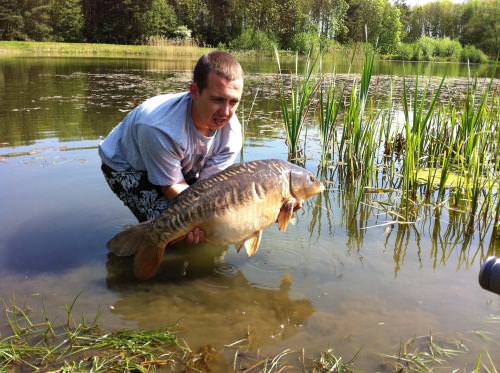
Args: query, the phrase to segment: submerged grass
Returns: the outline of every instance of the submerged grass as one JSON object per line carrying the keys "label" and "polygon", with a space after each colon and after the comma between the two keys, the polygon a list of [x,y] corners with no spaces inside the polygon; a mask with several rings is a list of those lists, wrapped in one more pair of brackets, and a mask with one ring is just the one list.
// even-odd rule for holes
{"label": "submerged grass", "polygon": [[391,371],[405,373],[425,373],[433,371],[437,367],[447,368],[443,365],[451,358],[468,350],[461,341],[436,341],[436,338],[431,334],[427,336],[421,336],[413,338],[401,344],[399,353],[394,355],[383,355],[387,360],[387,365],[390,367]]}
{"label": "submerged grass", "polygon": [[[72,313],[76,297],[72,304],[67,307],[67,321],[62,325],[56,325],[49,319],[44,311],[38,320],[32,317],[29,310],[15,305],[5,305],[5,316],[11,333],[0,338],[0,371],[9,371],[15,368],[49,372],[73,372],[88,371],[99,372],[150,371],[155,368],[164,366],[173,367],[192,365],[189,348],[178,340],[173,331],[168,329],[160,329],[148,331],[134,330],[125,330],[109,333],[104,332],[99,326],[96,319],[91,322],[82,321],[73,322]],[[198,368],[204,369],[203,365]]]}
{"label": "submerged grass", "polygon": [[[97,321],[98,315],[89,323],[83,318],[76,322],[73,314],[78,295],[70,305],[66,306],[66,321],[56,325],[48,316],[44,307],[39,318],[33,317],[31,309],[13,304],[5,304],[5,319],[9,330],[0,335],[0,372],[29,371],[58,372],[153,372],[157,371],[186,372],[202,372],[217,371],[221,369],[213,364],[219,352],[210,346],[201,347],[198,352],[193,352],[185,342],[177,339],[175,327],[147,330],[125,330],[110,332],[102,330]],[[354,367],[361,349],[348,360],[340,356],[331,348],[324,351],[314,358],[307,357],[304,349],[295,350],[285,349],[273,355],[262,355],[251,348],[252,334],[248,331],[246,337],[224,346],[224,356],[233,356],[231,367],[233,372],[260,373],[276,373],[288,371],[316,373],[328,372],[347,373],[361,372]],[[439,338],[430,335],[414,338],[400,345],[400,351],[394,355],[382,355],[386,361],[382,365],[392,372],[430,372],[437,366],[444,367],[450,359],[466,351],[466,347],[461,341]],[[476,372],[482,368],[489,372],[497,372],[492,360],[487,351],[477,359]],[[227,371],[232,370],[227,365]]]}

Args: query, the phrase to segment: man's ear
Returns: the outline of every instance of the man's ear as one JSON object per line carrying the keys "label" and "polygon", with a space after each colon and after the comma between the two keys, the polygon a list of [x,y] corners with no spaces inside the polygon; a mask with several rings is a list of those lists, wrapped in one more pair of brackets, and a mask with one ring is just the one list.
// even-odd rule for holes
{"label": "man's ear", "polygon": [[200,93],[197,84],[195,82],[191,82],[190,84],[189,91],[191,94],[193,98],[198,97]]}

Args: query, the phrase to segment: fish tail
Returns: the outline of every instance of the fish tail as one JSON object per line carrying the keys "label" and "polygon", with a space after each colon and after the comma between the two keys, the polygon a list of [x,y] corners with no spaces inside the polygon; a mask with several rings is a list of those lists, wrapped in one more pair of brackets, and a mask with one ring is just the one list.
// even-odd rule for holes
{"label": "fish tail", "polygon": [[134,261],[134,274],[137,279],[142,280],[146,280],[152,278],[157,272],[160,266],[165,250],[166,246],[165,244],[155,245],[149,245],[143,244],[138,250],[135,256]]}
{"label": "fish tail", "polygon": [[166,243],[153,239],[149,231],[149,226],[146,222],[131,227],[116,235],[108,242],[107,246],[110,251],[116,255],[121,256],[129,256],[135,254],[134,263],[134,273],[136,277],[141,280],[146,280],[152,278],[157,272],[159,268],[165,251]]}

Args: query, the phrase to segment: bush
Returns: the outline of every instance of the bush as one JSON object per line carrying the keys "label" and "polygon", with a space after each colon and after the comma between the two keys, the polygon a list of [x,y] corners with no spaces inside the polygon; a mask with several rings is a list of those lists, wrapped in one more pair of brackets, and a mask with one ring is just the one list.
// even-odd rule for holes
{"label": "bush", "polygon": [[255,30],[247,28],[243,30],[241,34],[237,38],[232,40],[229,44],[229,48],[233,50],[245,50],[268,51],[273,51],[274,45],[276,45],[276,42],[273,37],[270,36],[264,32],[259,30]]}
{"label": "bush", "polygon": [[405,60],[409,61],[414,60],[415,49],[415,45],[413,44],[400,43],[397,50],[395,58],[398,59]]}
{"label": "bush", "polygon": [[480,50],[474,46],[468,45],[463,48],[459,42],[448,38],[436,39],[426,37],[422,37],[417,42],[409,44],[403,43],[399,44],[397,52],[394,58],[403,60],[424,61],[432,60],[436,58],[449,60],[452,61],[460,61],[467,62],[468,59],[471,62],[483,63],[488,61],[488,57]]}
{"label": "bush", "polygon": [[463,63],[468,61],[474,63],[483,63],[488,62],[488,58],[485,53],[484,53],[479,49],[472,45],[466,45],[462,50],[461,52],[460,59]]}
{"label": "bush", "polygon": [[308,53],[312,49],[319,50],[321,44],[321,40],[318,34],[314,32],[302,32],[295,34],[293,38],[290,46],[293,51],[296,51],[302,54]]}
{"label": "bush", "polygon": [[435,46],[434,39],[433,39],[429,37],[422,37],[416,42],[418,50],[417,51],[416,56],[418,56],[418,60],[431,60],[434,55]]}
{"label": "bush", "polygon": [[177,27],[174,32],[174,35],[176,38],[184,40],[185,39],[190,39],[192,35],[192,31],[186,26],[185,25],[181,25]]}
{"label": "bush", "polygon": [[462,51],[462,47],[460,42],[446,38],[440,39],[433,39],[434,43],[434,55],[442,58],[446,58],[452,60],[459,60]]}

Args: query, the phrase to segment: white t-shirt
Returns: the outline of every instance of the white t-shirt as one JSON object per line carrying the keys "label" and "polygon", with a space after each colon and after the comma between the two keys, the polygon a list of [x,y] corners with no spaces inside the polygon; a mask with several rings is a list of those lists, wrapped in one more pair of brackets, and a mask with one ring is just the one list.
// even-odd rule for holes
{"label": "white t-shirt", "polygon": [[193,122],[191,114],[191,93],[158,95],[149,99],[131,111],[109,134],[99,145],[99,154],[103,162],[116,171],[147,171],[149,181],[154,185],[167,186],[175,184],[184,180],[190,184],[198,178],[203,179],[224,169],[234,163],[242,146],[241,125],[234,114],[228,124],[218,130],[210,137],[206,137],[197,130]]}

